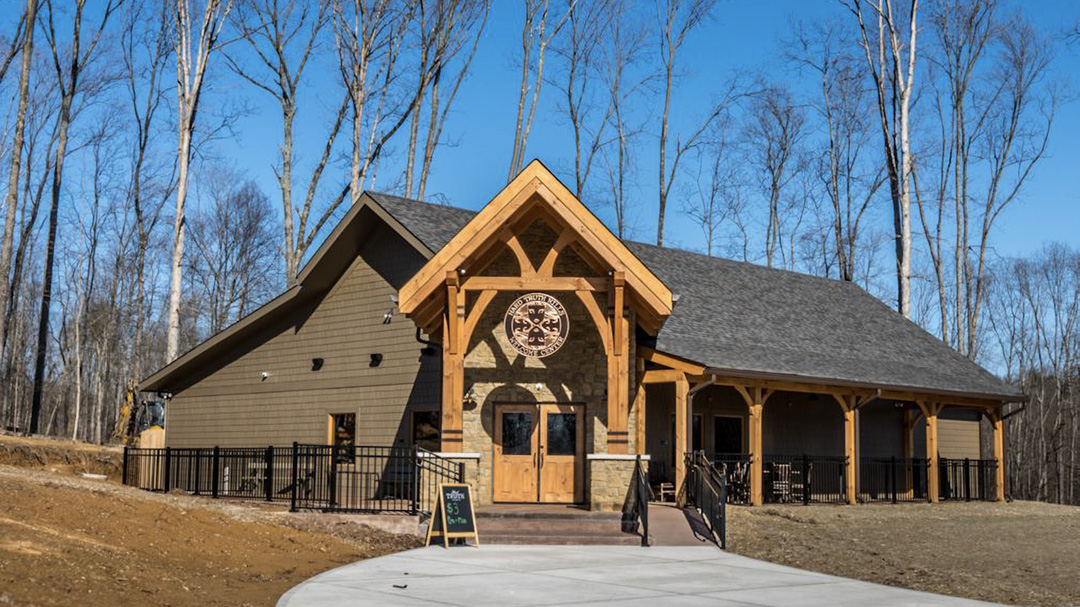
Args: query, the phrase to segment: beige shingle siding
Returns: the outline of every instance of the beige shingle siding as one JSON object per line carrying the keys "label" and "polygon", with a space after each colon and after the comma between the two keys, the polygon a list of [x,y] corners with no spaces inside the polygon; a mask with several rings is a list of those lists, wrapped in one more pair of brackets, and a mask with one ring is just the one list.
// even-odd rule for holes
{"label": "beige shingle siding", "polygon": [[954,459],[962,459],[967,458],[980,459],[980,427],[978,421],[967,421],[944,419],[939,419],[938,428],[939,456],[943,458]]}
{"label": "beige shingle siding", "polygon": [[[390,444],[396,440],[407,441],[408,423],[406,408],[437,407],[439,395],[439,355],[421,356],[422,345],[415,341],[415,325],[399,313],[386,325],[383,316],[394,307],[390,297],[423,262],[423,258],[388,228],[380,228],[360,248],[360,253],[325,296],[292,312],[286,320],[275,324],[211,364],[204,377],[177,391],[167,409],[167,441],[172,446],[220,446],[287,445],[294,441],[325,443],[329,413],[357,412],[357,441],[366,444]],[[312,358],[324,358],[322,370],[312,371]],[[371,353],[383,354],[380,366],[371,367]]]}

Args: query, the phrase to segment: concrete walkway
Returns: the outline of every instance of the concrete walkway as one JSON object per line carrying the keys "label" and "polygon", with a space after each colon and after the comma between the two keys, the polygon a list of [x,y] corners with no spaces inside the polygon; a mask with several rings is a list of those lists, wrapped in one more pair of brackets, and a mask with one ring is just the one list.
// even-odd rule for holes
{"label": "concrete walkway", "polygon": [[726,553],[711,546],[632,547],[616,546],[484,546],[480,547],[424,548],[351,564],[314,577],[289,591],[278,601],[278,607],[337,607],[364,605],[419,606],[444,605],[471,606],[609,605],[634,606],[672,605],[763,606],[850,606],[854,607],[933,606],[937,607],[987,605],[979,602],[883,586],[789,568]]}

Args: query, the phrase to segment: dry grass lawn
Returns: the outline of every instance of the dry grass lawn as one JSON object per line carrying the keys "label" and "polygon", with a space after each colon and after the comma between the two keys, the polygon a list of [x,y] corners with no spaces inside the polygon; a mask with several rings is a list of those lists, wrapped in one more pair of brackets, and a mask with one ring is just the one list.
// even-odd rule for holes
{"label": "dry grass lawn", "polygon": [[113,474],[112,451],[49,440],[39,444],[0,436],[0,605],[107,607],[165,605],[177,607],[273,605],[287,589],[320,572],[347,563],[415,547],[421,542],[418,537],[394,535],[345,521],[346,517],[289,513],[279,506],[231,503],[175,494],[153,494],[106,481],[87,480],[77,475],[84,471]]}
{"label": "dry grass lawn", "polygon": [[843,506],[793,505],[730,508],[729,549],[735,553],[800,568],[884,584],[1008,604],[1049,606],[1080,605],[1080,508],[1030,502],[996,503],[958,503]]}

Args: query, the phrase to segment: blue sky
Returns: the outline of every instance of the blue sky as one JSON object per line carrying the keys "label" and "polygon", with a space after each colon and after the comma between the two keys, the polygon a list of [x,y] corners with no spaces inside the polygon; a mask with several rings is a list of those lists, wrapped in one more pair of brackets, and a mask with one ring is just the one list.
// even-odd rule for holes
{"label": "blue sky", "polygon": [[[470,76],[456,102],[445,132],[457,145],[440,150],[429,182],[428,195],[440,195],[456,206],[479,208],[504,185],[512,139],[520,72],[515,63],[521,16],[519,1],[496,1]],[[703,117],[721,82],[735,70],[759,72],[785,69],[776,57],[783,52],[782,41],[796,21],[850,18],[836,2],[779,0],[764,2],[730,0],[719,4],[715,19],[698,30],[688,42],[683,57],[684,74],[678,85],[673,125],[684,128]],[[1048,155],[1026,186],[1022,199],[1001,218],[995,239],[998,254],[1009,256],[1029,254],[1048,241],[1064,241],[1080,247],[1080,189],[1074,181],[1080,158],[1076,137],[1080,132],[1080,104],[1072,102],[1060,108]],[[240,126],[238,140],[221,143],[221,152],[256,179],[273,198],[277,187],[270,167],[275,163],[279,123],[275,106],[246,87],[242,88],[255,110]],[[555,87],[545,87],[526,156],[539,158],[567,182],[571,179],[572,158],[567,125],[555,106]],[[1056,74],[1068,79],[1080,73],[1080,45],[1066,46],[1060,36],[1065,26],[1080,17],[1080,5],[1068,0],[1027,2],[1025,12],[1044,32],[1057,38]],[[655,237],[657,136],[655,128],[640,140],[634,196],[638,202],[635,239],[651,240]],[[328,64],[310,76],[308,110],[302,117],[298,149],[308,159],[322,147],[325,115],[313,116],[313,102],[326,106],[334,100],[333,71]],[[702,247],[699,230],[680,214],[677,199],[669,210],[668,242],[690,248]],[[391,185],[377,181],[376,190]],[[605,209],[596,209],[605,219]]]}

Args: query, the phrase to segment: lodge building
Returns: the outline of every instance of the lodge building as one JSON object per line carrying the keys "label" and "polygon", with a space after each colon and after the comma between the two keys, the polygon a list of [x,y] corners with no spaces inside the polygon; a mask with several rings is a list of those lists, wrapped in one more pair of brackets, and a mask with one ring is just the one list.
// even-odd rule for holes
{"label": "lodge building", "polygon": [[[932,501],[949,496],[948,462],[975,462],[982,497],[1004,499],[1002,406],[1024,399],[1017,391],[852,284],[618,239],[538,161],[534,161],[478,212],[368,192],[360,196],[286,292],[141,382],[141,391],[168,394],[166,445],[177,447],[319,444],[418,445],[449,461],[461,462],[479,503],[574,503],[605,510],[621,507],[634,466],[647,461],[649,479],[660,488],[682,486],[689,451],[704,451],[730,476],[737,499],[750,503],[800,498],[854,503],[891,489],[891,494]],[[890,462],[889,479],[878,478],[881,462]]]}

